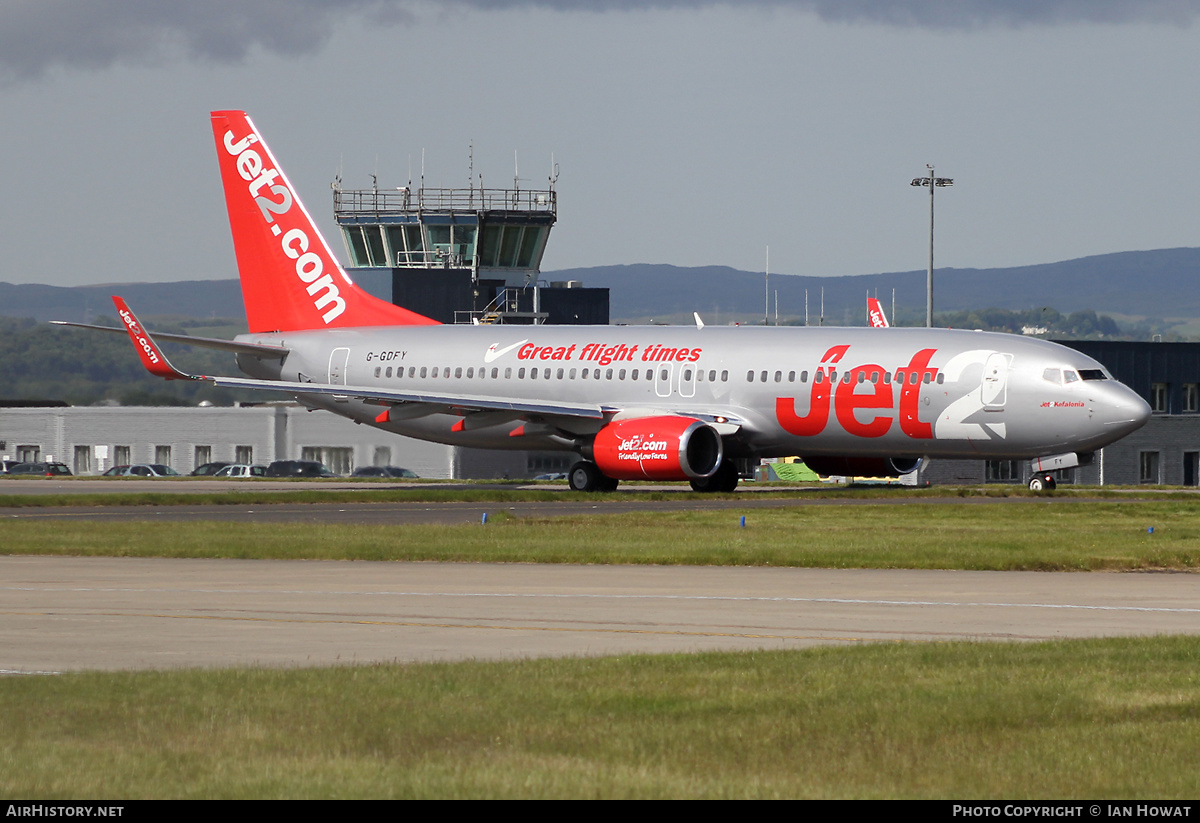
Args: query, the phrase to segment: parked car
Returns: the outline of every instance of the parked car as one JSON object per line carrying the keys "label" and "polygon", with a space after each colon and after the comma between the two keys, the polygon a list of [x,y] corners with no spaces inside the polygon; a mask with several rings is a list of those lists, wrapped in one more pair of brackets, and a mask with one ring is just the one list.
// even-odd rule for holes
{"label": "parked car", "polygon": [[545,473],[534,476],[532,479],[536,481],[550,481],[567,480],[567,474],[560,472],[553,472],[551,473]]}
{"label": "parked car", "polygon": [[203,464],[195,468],[190,474],[193,476],[211,476],[215,475],[222,469],[232,464],[227,461],[219,461],[217,462],[211,462]]}
{"label": "parked car", "polygon": [[26,463],[18,463],[9,467],[7,473],[12,475],[72,476],[72,472],[65,464],[58,462],[28,462]]}
{"label": "parked car", "polygon": [[228,464],[217,471],[213,476],[219,478],[241,478],[264,477],[266,476],[267,467],[260,465],[236,464]]}
{"label": "parked car", "polygon": [[352,477],[365,478],[391,478],[414,479],[419,477],[416,473],[408,469],[392,466],[364,466],[354,470]]}
{"label": "parked car", "polygon": [[0,474],[8,474],[11,468],[21,464],[23,461],[15,460],[2,460],[0,463]]}
{"label": "parked car", "polygon": [[267,468],[266,477],[333,477],[337,476],[321,463],[317,461],[295,460],[273,461]]}
{"label": "parked car", "polygon": [[112,477],[121,476],[150,477],[176,477],[181,475],[173,469],[163,464],[135,464],[131,465],[121,465],[115,466],[104,472],[102,476]]}

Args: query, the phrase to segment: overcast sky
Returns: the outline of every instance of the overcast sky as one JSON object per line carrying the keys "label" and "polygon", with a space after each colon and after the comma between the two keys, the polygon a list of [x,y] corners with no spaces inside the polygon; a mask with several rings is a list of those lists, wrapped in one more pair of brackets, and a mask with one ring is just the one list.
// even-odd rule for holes
{"label": "overcast sky", "polygon": [[236,274],[208,117],[213,108],[248,110],[336,250],[344,251],[332,221],[330,183],[340,170],[347,188],[398,186],[419,175],[423,148],[427,186],[466,186],[469,143],[486,186],[511,186],[516,150],[522,187],[542,187],[557,161],[560,210],[542,270],[622,263],[720,264],[761,272],[769,245],[771,272],[815,276],[923,269],[927,252],[928,197],[908,184],[931,164],[956,184],[937,193],[937,261],[940,266],[989,267],[1040,263],[1124,250],[1200,245],[1200,0],[814,0],[742,2],[531,0],[209,0],[204,3],[164,3],[159,0],[0,0],[0,154],[5,184],[0,210],[1,281],[63,285],[232,277]]}

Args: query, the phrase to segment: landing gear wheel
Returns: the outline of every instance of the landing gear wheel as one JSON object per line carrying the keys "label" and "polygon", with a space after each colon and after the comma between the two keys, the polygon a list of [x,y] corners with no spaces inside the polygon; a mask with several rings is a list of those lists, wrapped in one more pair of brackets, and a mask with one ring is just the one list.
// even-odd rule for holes
{"label": "landing gear wheel", "polygon": [[568,473],[569,488],[576,491],[614,491],[618,485],[618,481],[603,474],[594,463],[587,461],[579,461],[573,465]]}
{"label": "landing gear wheel", "polygon": [[714,493],[718,492],[725,493],[733,492],[737,487],[739,480],[739,474],[733,463],[725,460],[714,474],[709,477],[689,481],[693,491],[704,493]]}
{"label": "landing gear wheel", "polygon": [[1050,474],[1040,474],[1032,477],[1028,483],[1028,488],[1034,492],[1049,491],[1056,489],[1056,481]]}

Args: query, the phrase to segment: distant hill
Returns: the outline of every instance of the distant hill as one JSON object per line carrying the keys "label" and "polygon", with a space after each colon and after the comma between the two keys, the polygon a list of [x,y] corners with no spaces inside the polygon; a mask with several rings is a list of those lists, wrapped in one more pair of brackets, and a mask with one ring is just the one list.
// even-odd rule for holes
{"label": "distant hill", "polygon": [[[1084,310],[1138,317],[1200,318],[1200,247],[1114,253],[1042,265],[994,269],[936,269],[935,308],[941,312],[994,307],[1012,309],[1052,307],[1064,313]],[[542,272],[544,280],[582,280],[585,286],[610,288],[611,315],[615,322],[690,315],[697,310],[709,323],[761,317],[764,309],[764,274],[714,266],[686,268],[667,265],[635,264]],[[173,315],[200,318],[245,316],[238,283],[233,279],[75,287],[0,284],[0,316],[88,321],[101,314],[114,315],[109,295],[119,293],[142,315]],[[810,321],[817,322],[823,287],[826,324],[863,324],[865,295],[876,292],[890,311],[893,288],[898,312],[924,316],[925,270],[838,277],[805,277],[773,273],[770,279],[772,315],[777,291],[780,318],[804,318],[806,289]],[[372,293],[387,296],[386,274],[366,273],[358,278]]]}
{"label": "distant hill", "polygon": [[[1084,310],[1142,317],[1200,318],[1200,247],[1107,254],[1056,263],[1011,268],[981,269],[938,268],[935,272],[935,311],[957,311],[985,308],[1021,309],[1051,307],[1065,313]],[[644,318],[700,312],[708,322],[721,322],[720,315],[762,316],[764,308],[764,275],[725,267],[682,268],[668,265],[626,265],[562,270],[545,275],[549,280],[578,279],[587,287],[610,287],[611,314],[614,319]],[[770,278],[772,316],[777,292],[780,317],[804,317],[806,288],[811,322],[816,323],[823,289],[827,324],[863,324],[865,317],[865,295],[877,292],[889,312],[893,288],[897,307],[924,316],[926,270],[839,277],[804,277],[773,274]]]}

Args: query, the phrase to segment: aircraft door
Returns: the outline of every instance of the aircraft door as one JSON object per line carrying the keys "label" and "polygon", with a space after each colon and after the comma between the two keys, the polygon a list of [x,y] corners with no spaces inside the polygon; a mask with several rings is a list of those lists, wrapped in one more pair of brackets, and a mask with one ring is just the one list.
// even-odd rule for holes
{"label": "aircraft door", "polygon": [[993,352],[986,361],[984,366],[981,389],[981,401],[985,411],[1001,411],[1005,407],[1007,391],[1007,380],[1011,355],[997,352]]}
{"label": "aircraft door", "polygon": [[328,382],[331,385],[346,385],[347,377],[347,369],[350,350],[344,347],[334,349],[329,359]]}
{"label": "aircraft door", "polygon": [[655,369],[655,384],[656,394],[660,397],[667,397],[671,395],[672,385],[673,370],[674,363],[663,363],[659,364]]}

